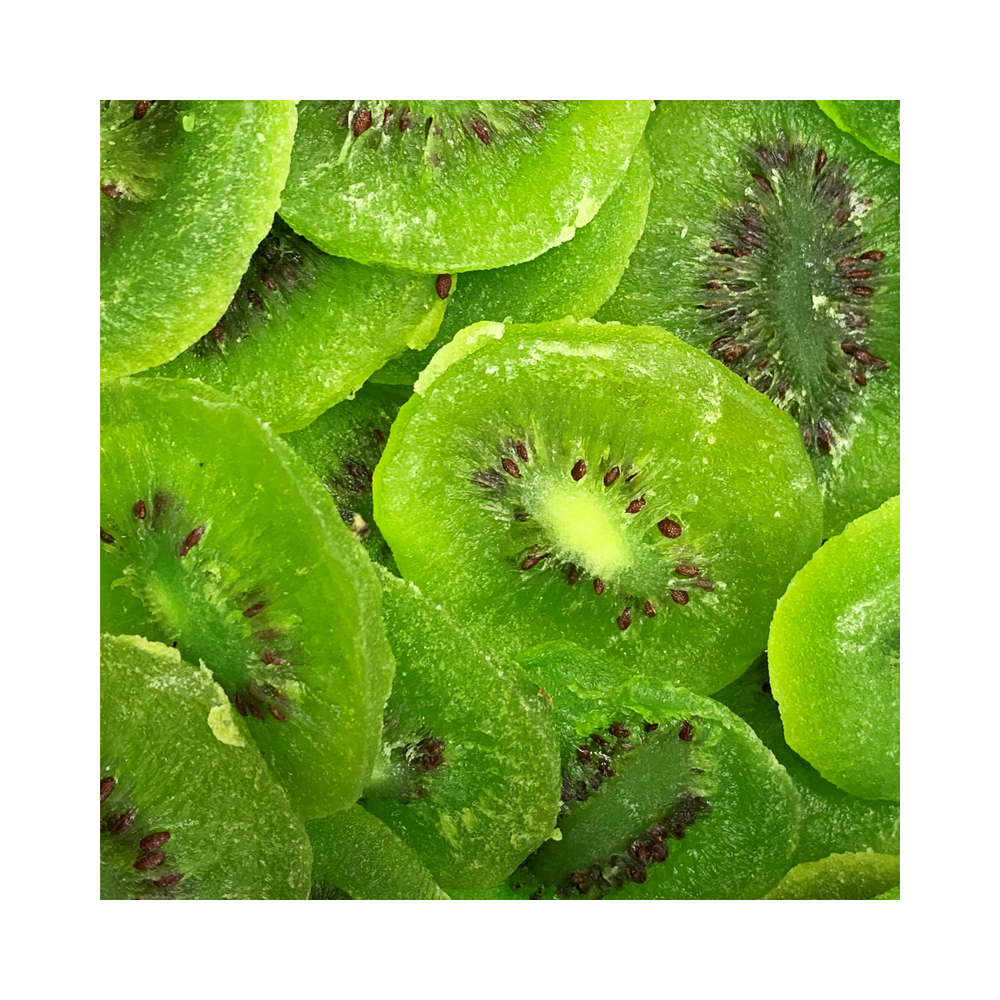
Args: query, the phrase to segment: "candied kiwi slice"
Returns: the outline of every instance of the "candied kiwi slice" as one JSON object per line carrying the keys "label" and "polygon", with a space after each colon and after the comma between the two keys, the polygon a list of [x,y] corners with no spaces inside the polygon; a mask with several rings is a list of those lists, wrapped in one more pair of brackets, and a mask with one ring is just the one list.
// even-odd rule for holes
{"label": "candied kiwi slice", "polygon": [[649,154],[643,142],[637,149],[624,176],[590,223],[578,230],[572,240],[562,243],[532,260],[508,267],[465,273],[450,296],[447,311],[434,341],[421,351],[407,351],[393,359],[371,377],[374,382],[412,385],[435,353],[466,326],[483,320],[525,322],[553,321],[567,316],[590,317],[615,290],[645,224],[652,183]]}
{"label": "candied kiwi slice", "polygon": [[457,287],[451,275],[417,275],[381,266],[370,266],[324,254],[278,220],[257,249],[228,309],[212,329],[176,358],[146,374],[196,379],[227,392],[282,434],[300,429],[359,388],[375,370],[399,352],[423,347],[434,337],[443,317],[451,289]]}
{"label": "candied kiwi slice", "polygon": [[[856,900],[886,898],[899,898],[898,889],[900,882],[900,860],[898,856],[869,852],[835,854],[816,861],[798,864],[763,898],[768,899],[843,899]],[[895,896],[888,895],[895,888]]]}
{"label": "candied kiwi slice", "polygon": [[559,805],[559,758],[545,694],[500,649],[480,647],[453,622],[446,612],[423,597],[415,588],[379,569],[387,633],[398,663],[392,693],[387,703],[381,754],[360,802],[416,852],[443,890],[488,888],[510,873],[553,829]]}
{"label": "candied kiwi slice", "polygon": [[821,501],[793,422],[715,361],[661,330],[564,321],[530,326],[483,323],[464,330],[431,361],[399,415],[373,480],[375,516],[402,573],[468,625],[515,653],[537,642],[572,635],[577,642],[608,652],[640,670],[707,694],[719,689],[744,671],[764,648],[772,610],[791,578],[820,544]]}
{"label": "candied kiwi slice", "polygon": [[[305,819],[324,816],[357,800],[377,752],[383,707],[391,684],[393,661],[381,624],[379,588],[370,563],[343,524],[322,484],[280,438],[242,407],[211,388],[183,380],[135,379],[107,383],[102,389],[101,540],[103,568],[102,627],[105,631],[136,632],[177,647],[186,661],[205,664],[248,725],[266,760]],[[117,588],[131,593],[127,601],[113,597]]]}
{"label": "candied kiwi slice", "polygon": [[297,231],[327,252],[367,263],[382,263],[415,271],[435,273],[485,269],[520,263],[572,238],[577,228],[588,224],[620,179],[638,143],[651,108],[649,101],[302,101],[288,180],[282,196],[281,216]]}
{"label": "candied kiwi slice", "polygon": [[448,899],[414,851],[402,842],[382,821],[357,804],[328,817],[310,821],[305,825],[314,853],[310,899]]}
{"label": "candied kiwi slice", "polygon": [[137,372],[170,360],[211,329],[230,302],[256,246],[269,230],[288,171],[297,116],[294,101],[101,101],[101,381]]}
{"label": "candied kiwi slice", "polygon": [[857,101],[816,101],[821,109],[844,131],[854,136],[867,147],[898,164],[900,163],[900,101],[861,100]]}
{"label": "candied kiwi slice", "polygon": [[519,893],[547,898],[756,898],[778,882],[792,865],[799,824],[799,800],[788,774],[745,723],[719,703],[649,677],[620,683],[628,669],[601,654],[562,643],[548,643],[523,653],[518,660],[553,700],[553,717],[561,748],[563,775],[559,838],[546,841],[508,881]]}
{"label": "candied kiwi slice", "polygon": [[727,101],[723,102],[660,102],[645,133],[652,157],[654,183],[646,228],[615,294],[596,314],[598,319],[659,325],[714,356],[797,421],[824,499],[824,538],[840,531],[849,521],[899,493],[899,168],[838,129],[814,102]]}
{"label": "candied kiwi slice", "polygon": [[830,782],[862,798],[900,800],[900,500],[896,497],[848,525],[843,534],[829,540],[798,573],[779,602],[771,626],[768,651],[771,684],[780,708],[785,740]]}
{"label": "candied kiwi slice", "polygon": [[312,852],[302,821],[295,815],[285,792],[273,779],[248,730],[207,668],[184,664],[177,650],[138,636],[101,636],[101,899],[304,899],[309,893]]}
{"label": "candied kiwi slice", "polygon": [[818,771],[788,746],[783,733],[778,704],[772,694],[765,654],[741,677],[713,696],[746,721],[788,772],[799,794],[802,805],[802,822],[795,864],[817,861],[832,854],[864,852],[898,855],[900,850],[900,810],[899,803],[860,798],[844,791],[821,776]]}

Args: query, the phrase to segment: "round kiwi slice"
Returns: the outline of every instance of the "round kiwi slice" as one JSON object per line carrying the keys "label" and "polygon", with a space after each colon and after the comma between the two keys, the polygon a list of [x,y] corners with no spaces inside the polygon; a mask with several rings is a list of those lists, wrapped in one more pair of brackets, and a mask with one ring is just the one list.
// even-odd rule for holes
{"label": "round kiwi slice", "polygon": [[799,799],[786,772],[744,722],[718,703],[648,677],[619,683],[628,670],[599,653],[551,642],[521,654],[518,661],[552,698],[554,721],[562,752],[562,805],[557,836],[545,842],[508,881],[512,888],[535,898],[755,898],[776,884],[792,865],[799,822]]}
{"label": "round kiwi slice", "polygon": [[183,663],[177,650],[136,636],[101,636],[101,899],[304,899],[309,892],[312,851],[302,822],[293,812],[286,793],[272,778],[244,722],[237,715],[208,669]]}
{"label": "round kiwi slice", "polygon": [[576,229],[588,223],[619,181],[641,137],[652,103],[647,101],[303,101],[299,106],[299,123],[280,214],[294,229],[327,252],[367,263],[382,263],[410,270],[435,273],[496,268],[525,261],[574,236]]}
{"label": "round kiwi slice", "polygon": [[483,650],[451,621],[448,615],[408,584],[380,569],[386,629],[397,661],[396,675],[386,709],[381,752],[360,803],[388,826],[414,850],[444,890],[485,888],[499,882],[552,831],[559,806],[559,758],[545,694],[500,650]]}
{"label": "round kiwi slice", "polygon": [[373,480],[375,516],[403,574],[448,608],[460,623],[514,653],[540,641],[568,637],[703,694],[718,690],[745,670],[763,649],[775,603],[794,574],[820,544],[821,501],[793,422],[721,365],[661,330],[564,321],[530,326],[483,323],[464,330],[434,357],[399,414]]}
{"label": "round kiwi slice", "polygon": [[268,231],[287,175],[296,123],[296,109],[293,101],[101,101],[101,380],[122,377],[170,360],[209,330],[227,307],[256,246]]}
{"label": "round kiwi slice", "polygon": [[829,540],[794,578],[776,608],[768,645],[770,678],[788,744],[835,785],[862,798],[900,800],[899,748],[900,652],[900,505],[898,497],[851,523],[840,536]]}
{"label": "round kiwi slice", "polygon": [[229,307],[215,326],[176,358],[146,374],[198,379],[227,392],[280,433],[301,429],[334,404],[358,389],[371,373],[396,354],[426,345],[439,328],[452,284],[451,275],[416,275],[380,266],[370,266],[324,254],[278,220],[257,249]]}
{"label": "round kiwi slice", "polygon": [[854,136],[869,148],[896,163],[900,163],[900,101],[816,101],[825,113],[844,131]]}
{"label": "round kiwi slice", "polygon": [[416,854],[399,839],[383,822],[358,805],[305,824],[314,853],[310,899],[448,899]]}
{"label": "round kiwi slice", "polygon": [[[799,864],[790,871],[777,886],[766,895],[764,899],[837,899],[860,900],[880,898],[897,898],[900,881],[900,860],[898,856],[867,852],[834,854],[818,861]],[[888,895],[895,888],[895,896]]]}
{"label": "round kiwi slice", "polygon": [[802,823],[795,863],[817,861],[832,854],[863,852],[898,855],[900,850],[900,809],[898,803],[859,798],[844,791],[825,779],[808,763],[788,746],[784,738],[778,705],[771,692],[766,656],[762,656],[744,675],[713,696],[746,721],[788,772],[798,791],[802,805]]}
{"label": "round kiwi slice", "polygon": [[597,319],[660,325],[715,357],[797,420],[824,498],[824,537],[836,534],[849,521],[899,493],[899,168],[838,129],[814,102],[660,102],[645,134],[652,157],[654,183],[646,228],[615,294],[597,313]]}
{"label": "round kiwi slice", "polygon": [[408,351],[391,360],[371,377],[376,382],[412,385],[438,349],[450,341],[459,330],[481,320],[529,322],[556,320],[567,316],[590,317],[615,290],[644,227],[652,183],[648,150],[643,142],[632,157],[627,172],[590,223],[578,230],[574,238],[529,261],[509,267],[465,273],[449,299],[448,310],[434,341],[421,351]]}
{"label": "round kiwi slice", "polygon": [[338,516],[327,491],[287,445],[245,409],[209,387],[178,379],[125,379],[102,387],[101,544],[103,566],[102,627],[105,631],[134,632],[176,646],[186,661],[207,666],[251,731],[266,760],[304,818],[320,817],[357,800],[377,752],[383,707],[391,684],[393,661],[379,616],[379,588],[369,561]]}

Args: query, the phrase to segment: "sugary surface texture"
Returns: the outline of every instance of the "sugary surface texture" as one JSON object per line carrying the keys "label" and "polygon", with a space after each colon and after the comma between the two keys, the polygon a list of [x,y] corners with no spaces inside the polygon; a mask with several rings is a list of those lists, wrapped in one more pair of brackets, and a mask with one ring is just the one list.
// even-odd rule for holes
{"label": "sugary surface texture", "polygon": [[[900,858],[896,856],[873,853],[845,853],[832,855],[819,861],[800,864],[793,868],[775,888],[763,898],[770,899],[836,899],[857,900],[879,898],[899,898],[898,889],[900,882]],[[895,888],[895,895],[890,894]]]}

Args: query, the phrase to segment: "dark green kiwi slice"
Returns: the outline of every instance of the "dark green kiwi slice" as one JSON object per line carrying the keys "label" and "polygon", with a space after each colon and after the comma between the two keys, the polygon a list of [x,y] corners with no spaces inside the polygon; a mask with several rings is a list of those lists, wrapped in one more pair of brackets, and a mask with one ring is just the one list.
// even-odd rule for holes
{"label": "dark green kiwi slice", "polygon": [[802,805],[802,821],[796,863],[817,861],[832,854],[863,852],[898,855],[900,850],[900,809],[898,803],[859,798],[842,790],[823,778],[813,767],[788,746],[784,738],[778,705],[771,692],[766,655],[741,677],[713,696],[746,721],[788,772],[798,791]]}
{"label": "dark green kiwi slice", "polygon": [[282,198],[281,214],[295,230],[327,252],[361,261],[432,273],[496,268],[528,260],[573,237],[576,230],[590,221],[620,179],[638,143],[651,108],[650,101],[302,101],[288,180]]}
{"label": "dark green kiwi slice", "polygon": [[434,357],[399,414],[373,480],[375,516],[402,573],[495,647],[515,652],[541,641],[563,637],[610,653],[633,666],[704,694],[716,691],[744,671],[763,649],[774,605],[794,574],[820,544],[821,501],[794,423],[717,362],[659,329],[565,321],[527,326],[481,323],[464,330]]}
{"label": "dark green kiwi slice", "polygon": [[227,308],[256,246],[269,229],[287,173],[297,118],[294,101],[101,101],[101,380],[128,375],[170,360],[208,331]]}
{"label": "dark green kiwi slice", "polygon": [[310,899],[448,899],[414,851],[403,843],[382,821],[357,804],[347,809],[308,823],[306,827],[314,854]]}
{"label": "dark green kiwi slice", "polygon": [[257,249],[230,305],[214,327],[175,359],[147,374],[197,379],[226,391],[281,433],[303,428],[324,411],[359,388],[371,373],[396,354],[424,346],[436,335],[452,284],[451,275],[417,275],[380,266],[370,266],[324,254],[278,220]]}
{"label": "dark green kiwi slice", "polygon": [[206,665],[248,727],[270,766],[304,818],[320,817],[352,803],[358,798],[377,751],[383,708],[391,682],[393,661],[379,617],[379,587],[368,559],[339,517],[327,492],[290,447],[245,409],[209,387],[182,380],[127,378],[102,387],[101,474],[102,630],[139,633],[177,647],[186,661]]}
{"label": "dark green kiwi slice", "polygon": [[768,648],[770,678],[788,744],[835,785],[862,798],[900,800],[900,505],[898,496],[850,524],[841,535],[828,541],[793,579],[777,607],[771,627]]}
{"label": "dark green kiwi slice", "polygon": [[578,231],[572,239],[529,261],[496,270],[466,272],[450,297],[447,311],[434,341],[421,351],[408,351],[391,360],[372,376],[373,381],[412,385],[435,352],[468,325],[483,320],[529,322],[556,320],[567,316],[590,317],[615,290],[644,227],[652,183],[648,150],[643,143],[638,147],[625,174],[592,221]]}
{"label": "dark green kiwi slice", "polygon": [[[799,864],[790,871],[777,886],[766,895],[764,899],[837,899],[858,900],[882,898],[899,898],[898,889],[900,882],[900,860],[898,856],[867,852],[834,854],[818,861]],[[895,888],[895,896],[888,894]]]}
{"label": "dark green kiwi slice", "polygon": [[487,888],[504,877],[553,830],[558,809],[560,781],[559,758],[545,695],[502,650],[483,650],[450,620],[444,611],[422,597],[414,587],[380,570],[386,628],[398,665],[386,711],[381,753],[360,802],[411,847],[444,890]]}
{"label": "dark green kiwi slice", "polygon": [[177,650],[136,636],[101,637],[101,899],[305,899],[309,892],[312,851],[302,822],[292,810],[287,795],[270,774],[245,724],[207,668],[184,664]]}
{"label": "dark green kiwi slice", "polygon": [[719,703],[648,677],[619,684],[627,669],[592,651],[551,643],[523,653],[518,660],[552,699],[554,721],[562,755],[562,804],[557,832],[509,878],[510,887],[531,898],[756,898],[776,884],[793,864],[799,821],[799,799],[786,772],[745,723]]}
{"label": "dark green kiwi slice", "polygon": [[408,393],[406,389],[367,383],[352,397],[327,410],[308,426],[285,436],[285,440],[313,470],[329,491],[342,519],[362,542],[371,559],[398,574],[392,553],[373,520],[372,477],[386,444],[391,426]]}
{"label": "dark green kiwi slice", "polygon": [[818,106],[843,130],[853,135],[869,148],[896,163],[900,163],[900,101],[817,101]]}
{"label": "dark green kiwi slice", "polygon": [[899,493],[899,168],[842,131],[812,102],[660,102],[645,133],[652,157],[654,183],[646,228],[615,294],[597,313],[597,319],[660,325],[711,354],[797,420],[824,498],[824,537],[837,533],[847,522]]}

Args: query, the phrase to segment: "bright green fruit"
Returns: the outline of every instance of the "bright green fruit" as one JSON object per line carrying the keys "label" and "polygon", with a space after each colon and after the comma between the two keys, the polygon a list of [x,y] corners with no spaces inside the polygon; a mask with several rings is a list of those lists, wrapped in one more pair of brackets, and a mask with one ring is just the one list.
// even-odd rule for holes
{"label": "bright green fruit", "polygon": [[654,181],[646,227],[614,296],[596,313],[597,319],[659,325],[714,356],[797,421],[824,499],[824,538],[838,533],[846,523],[899,493],[899,345],[900,169],[840,130],[813,102],[722,101],[718,102],[663,102],[651,116],[645,139],[651,152]]}
{"label": "bright green fruit", "polygon": [[368,266],[322,253],[278,219],[255,253],[228,309],[215,326],[178,357],[146,374],[198,379],[228,393],[281,433],[298,430],[359,388],[372,372],[403,350],[424,347],[434,336],[444,315],[448,290],[432,276],[412,274],[380,266]]}
{"label": "bright green fruit", "polygon": [[884,900],[900,900],[900,887],[898,885],[874,897],[875,899]]}
{"label": "bright green fruit", "polygon": [[[799,864],[788,873],[778,886],[766,895],[764,899],[844,899],[855,900],[879,898],[897,898],[900,881],[900,860],[898,856],[873,853],[846,853],[833,855],[814,862]],[[895,896],[888,894],[895,888]]]}
{"label": "bright green fruit", "polygon": [[900,593],[899,497],[851,523],[841,536],[829,540],[791,582],[774,615],[768,646],[770,678],[788,744],[818,770],[823,777],[852,794],[867,798],[899,801]]}
{"label": "bright green fruit", "polygon": [[640,670],[709,694],[741,674],[764,648],[773,608],[788,582],[820,544],[821,505],[811,468],[792,421],[718,363],[659,329],[567,321],[529,326],[482,323],[461,332],[436,355],[400,412],[373,481],[376,520],[394,553],[399,570],[464,624],[513,653],[543,640],[565,638],[607,652]]}
{"label": "bright green fruit", "polygon": [[869,148],[896,163],[900,163],[900,101],[816,101],[825,113],[844,131],[853,135]]}
{"label": "bright green fruit", "polygon": [[590,221],[621,178],[639,141],[652,104],[647,101],[445,101],[303,101],[299,106],[299,124],[281,212],[292,228],[329,253],[368,263],[382,263],[410,270],[434,273],[495,268],[526,261],[569,239]]}
{"label": "bright green fruit", "polygon": [[208,331],[226,310],[253,253],[271,225],[288,171],[297,113],[293,101],[101,101],[101,380],[132,374],[170,360]]}
{"label": "bright green fruit", "polygon": [[294,814],[284,790],[273,780],[244,722],[235,712],[208,669],[183,663],[177,650],[135,636],[103,636],[101,640],[101,899],[304,899],[309,892],[312,851],[301,820]]}
{"label": "bright green fruit", "polygon": [[379,586],[370,563],[341,521],[327,493],[309,469],[280,438],[244,409],[213,389],[192,382],[163,379],[125,379],[102,387],[101,470],[102,630],[135,633],[176,646],[187,662],[207,665],[237,712],[244,716],[265,759],[304,818],[318,818],[357,800],[377,753],[383,708],[391,682],[393,662],[380,620]]}

